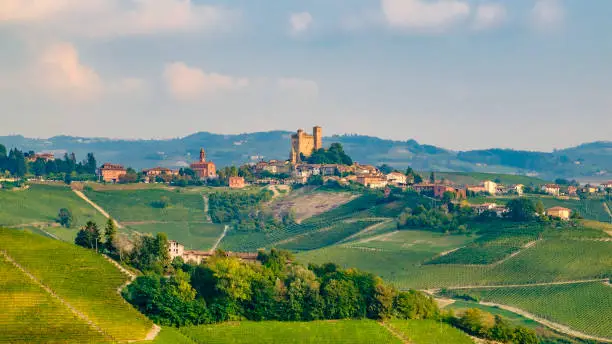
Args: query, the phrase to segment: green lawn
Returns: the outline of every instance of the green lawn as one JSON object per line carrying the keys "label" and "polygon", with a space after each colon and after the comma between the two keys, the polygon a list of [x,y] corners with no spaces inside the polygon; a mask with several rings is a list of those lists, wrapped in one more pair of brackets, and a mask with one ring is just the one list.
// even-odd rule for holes
{"label": "green lawn", "polygon": [[87,221],[92,220],[100,224],[104,223],[105,218],[96,211],[96,210],[73,193],[69,187],[64,186],[38,185],[34,184],[25,190],[13,191],[0,189],[0,226],[10,226],[43,222],[44,223],[55,222],[60,208],[67,208],[71,210],[75,219],[73,227],[77,228],[84,225]]}
{"label": "green lawn", "polygon": [[386,323],[413,344],[446,344],[450,343],[457,344],[473,344],[472,339],[465,333],[444,323],[431,320],[391,320]]}
{"label": "green lawn", "polygon": [[150,233],[154,235],[160,232],[165,232],[170,240],[175,240],[185,245],[185,249],[207,250],[211,248],[223,232],[224,225],[208,223],[173,222],[175,223],[161,223],[134,225],[128,225],[130,229],[143,233]]}
{"label": "green lawn", "polygon": [[288,322],[269,321],[265,322],[240,322],[180,328],[181,333],[196,343],[208,344],[217,343],[231,343],[235,344],[248,343],[258,344],[281,343],[285,344],[298,343],[311,343],[315,344],[336,343],[349,343],[353,344],[366,343],[400,343],[402,342],[373,320],[339,320],[337,321]]}
{"label": "green lawn", "polygon": [[[164,221],[183,222],[206,222],[206,216],[204,209],[204,202],[201,194],[190,192],[183,192],[179,189],[173,191],[171,190],[159,188],[151,189],[117,190],[109,190],[99,191],[87,190],[83,192],[94,202],[103,208],[113,217],[122,222]],[[165,199],[169,200],[167,208],[156,208],[153,203]]]}
{"label": "green lawn", "polygon": [[4,250],[11,257],[55,292],[117,340],[124,340],[143,339],[153,323],[124,301],[118,293],[117,288],[127,281],[127,277],[112,264],[93,251],[70,244],[17,230],[5,229],[0,229],[0,250]]}
{"label": "green lawn", "polygon": [[523,288],[509,288],[493,289],[471,290],[468,294],[479,297],[483,301],[491,302],[514,306],[555,322],[570,326],[571,328],[588,334],[612,339],[612,290],[611,286],[600,283],[584,283],[579,284],[547,286]]}
{"label": "green lawn", "polygon": [[76,316],[67,308],[31,280],[17,268],[0,256],[0,343],[60,343],[71,342],[90,343],[94,342],[101,343],[110,341],[85,322]]}

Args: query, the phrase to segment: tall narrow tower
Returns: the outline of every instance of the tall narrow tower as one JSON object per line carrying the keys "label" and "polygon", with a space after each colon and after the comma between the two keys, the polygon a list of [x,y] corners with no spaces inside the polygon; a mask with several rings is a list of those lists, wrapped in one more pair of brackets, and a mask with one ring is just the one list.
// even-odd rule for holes
{"label": "tall narrow tower", "polygon": [[201,148],[200,153],[200,162],[206,162],[206,156],[205,152],[203,148]]}
{"label": "tall narrow tower", "polygon": [[323,148],[322,141],[322,128],[319,126],[315,126],[313,129],[314,145],[314,149],[317,150]]}

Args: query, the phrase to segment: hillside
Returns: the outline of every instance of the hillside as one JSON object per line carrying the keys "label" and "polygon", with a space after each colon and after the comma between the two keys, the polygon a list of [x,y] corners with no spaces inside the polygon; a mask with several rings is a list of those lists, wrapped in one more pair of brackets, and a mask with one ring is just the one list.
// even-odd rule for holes
{"label": "hillside", "polygon": [[[553,179],[561,176],[570,178],[597,179],[609,178],[612,174],[612,142],[595,142],[552,152],[538,152],[497,149],[478,150],[459,152],[417,142],[413,140],[399,141],[360,135],[337,135],[324,138],[324,146],[338,141],[345,147],[345,151],[356,161],[377,165],[386,163],[402,170],[409,165],[418,170],[509,173],[536,173],[547,179]],[[103,138],[90,138],[59,136],[46,139],[33,139],[20,136],[8,136],[0,137],[0,143],[10,148],[15,147],[28,151],[49,151],[58,154],[73,152],[78,156],[84,156],[89,152],[94,152],[100,163],[110,161],[130,166],[138,169],[155,166],[177,167],[186,166],[195,159],[201,146],[206,149],[209,159],[221,166],[251,162],[261,159],[288,159],[290,132],[282,131],[266,132],[226,135],[203,132],[193,134],[185,137],[165,140],[118,140]]]}
{"label": "hillside", "polygon": [[[0,261],[0,282],[4,287],[0,289],[1,326],[6,326],[0,333],[0,340],[17,338],[23,342],[110,342],[144,339],[152,328],[152,322],[127,304],[118,293],[118,288],[128,282],[128,277],[115,266],[94,252],[74,245],[17,230],[0,229],[0,250],[2,257]],[[37,313],[35,317],[27,317],[33,312]]]}

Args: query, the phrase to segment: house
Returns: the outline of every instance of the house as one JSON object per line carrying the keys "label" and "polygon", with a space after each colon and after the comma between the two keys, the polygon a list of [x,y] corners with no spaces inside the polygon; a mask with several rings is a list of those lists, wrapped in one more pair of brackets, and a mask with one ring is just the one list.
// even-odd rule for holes
{"label": "house", "polygon": [[601,188],[603,191],[607,191],[605,190],[608,189],[612,188],[612,181],[607,181],[609,182],[605,182],[601,184]]}
{"label": "house", "polygon": [[558,207],[553,207],[546,210],[546,215],[564,220],[569,220],[571,213],[571,209],[566,208],[556,206]]}
{"label": "house", "polygon": [[386,175],[386,177],[388,182],[393,185],[400,186],[405,186],[407,183],[407,176],[404,174],[400,172],[392,172]]}
{"label": "house", "polygon": [[577,196],[577,194],[578,188],[575,186],[568,186],[567,191],[569,196]]}
{"label": "house", "polygon": [[50,153],[36,153],[36,154],[28,156],[27,159],[30,162],[34,162],[40,159],[45,160],[43,161],[48,162],[50,161],[55,160],[54,154]]}
{"label": "house", "polygon": [[[204,261],[215,254],[213,251],[208,251],[186,250],[183,245],[173,240],[169,240],[169,249],[168,249],[170,257],[172,260],[177,257],[181,257],[184,262],[195,262],[196,264],[200,264]],[[236,257],[243,260],[250,261],[257,261],[258,253],[243,253],[225,252],[226,257]]]}
{"label": "house", "polygon": [[333,176],[339,174],[339,165],[335,164],[325,164],[320,166],[320,171],[321,175],[326,176]]}
{"label": "house", "polygon": [[105,163],[98,170],[98,176],[100,180],[106,182],[115,183],[119,181],[120,177],[126,175],[127,171],[124,166],[119,164]]}
{"label": "house", "polygon": [[235,176],[231,176],[233,177],[229,177],[229,187],[232,189],[240,189],[245,187],[245,180],[243,177]]}
{"label": "house", "polygon": [[587,184],[587,185],[582,188],[581,190],[583,193],[594,194],[598,192],[598,188],[595,186]]}
{"label": "house", "polygon": [[485,190],[485,192],[487,192],[491,195],[495,195],[497,192],[497,183],[493,182],[494,181],[486,180],[488,181],[484,181],[483,185]]}
{"label": "house", "polygon": [[440,199],[444,197],[444,193],[449,192],[453,193],[456,198],[466,198],[466,189],[465,189],[443,184],[422,183],[420,184],[416,184],[411,187],[417,192],[427,194],[433,197],[440,198]]}
{"label": "house", "polygon": [[486,188],[483,186],[467,186],[466,188],[468,192],[476,193],[476,194],[480,193],[484,193],[487,192]]}
{"label": "house", "polygon": [[166,175],[175,176],[179,175],[179,171],[177,170],[172,170],[168,168],[160,167],[154,167],[156,168],[147,169],[143,169],[142,172],[148,177],[154,177],[162,175]]}
{"label": "house", "polygon": [[356,178],[357,183],[364,185],[365,187],[374,188],[382,188],[386,187],[388,183],[386,177],[378,175],[361,175]]}
{"label": "house", "polygon": [[546,185],[542,186],[541,190],[550,195],[557,196],[561,195],[560,194],[560,186],[556,184],[544,184]]}
{"label": "house", "polygon": [[509,188],[512,190],[519,196],[522,196],[524,192],[524,185],[522,184],[515,184],[517,185],[513,185]]}
{"label": "house", "polygon": [[379,170],[375,167],[371,165],[361,165],[355,162],[354,167],[354,171],[356,175],[379,175],[381,174]]}
{"label": "house", "polygon": [[485,203],[483,204],[473,204],[475,205],[470,204],[470,207],[474,209],[477,214],[479,215],[485,212],[486,211],[491,211],[496,213],[498,217],[504,216],[502,215],[508,211],[506,207],[499,205],[495,203]]}
{"label": "house", "polygon": [[212,179],[217,177],[216,171],[216,167],[214,163],[210,161],[206,161],[206,155],[203,147],[200,151],[200,157],[199,161],[190,164],[190,167],[196,174],[200,179]]}

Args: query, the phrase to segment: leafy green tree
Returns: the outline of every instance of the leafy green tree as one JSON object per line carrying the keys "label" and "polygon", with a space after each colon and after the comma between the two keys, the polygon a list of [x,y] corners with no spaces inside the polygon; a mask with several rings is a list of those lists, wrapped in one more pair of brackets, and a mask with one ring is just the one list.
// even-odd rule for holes
{"label": "leafy green tree", "polygon": [[156,234],[154,245],[154,254],[161,265],[165,267],[170,265],[171,261],[170,260],[169,245],[168,238],[166,234],[162,232]]}
{"label": "leafy green tree", "polygon": [[499,315],[495,315],[495,324],[489,331],[488,338],[505,343],[508,343],[512,341],[514,337],[514,331],[508,322]]}
{"label": "leafy green tree", "polygon": [[96,173],[97,163],[95,157],[93,153],[88,153],[86,159],[83,163],[84,171],[87,173],[91,174],[95,174]]}
{"label": "leafy green tree", "polygon": [[99,229],[96,223],[92,221],[88,221],[83,229],[78,232],[75,240],[75,244],[84,247],[97,250],[99,249],[97,248],[102,246],[101,239],[101,234]]}
{"label": "leafy green tree", "polygon": [[508,211],[507,216],[514,221],[528,221],[533,219],[536,212],[536,208],[532,200],[525,198],[518,198],[510,200],[507,204]]}
{"label": "leafy green tree", "polygon": [[42,176],[46,174],[46,165],[44,159],[39,158],[31,164],[30,169],[33,174],[37,176]]}
{"label": "leafy green tree", "polygon": [[110,252],[116,252],[115,241],[117,233],[117,228],[113,219],[109,218],[106,223],[105,229],[104,231],[105,241],[105,245],[106,249]]}
{"label": "leafy green tree", "polygon": [[325,314],[328,319],[343,319],[356,317],[358,315],[360,300],[359,290],[357,288],[354,283],[348,280],[342,280],[332,279],[323,286],[322,293],[325,305]]}
{"label": "leafy green tree", "polygon": [[68,208],[61,208],[58,213],[58,215],[57,222],[62,226],[66,228],[70,228],[72,226],[73,220],[73,216],[71,212]]}
{"label": "leafy green tree", "polygon": [[415,184],[419,184],[423,182],[423,181],[422,177],[419,174],[415,174],[414,177],[414,182]]}
{"label": "leafy green tree", "polygon": [[439,313],[438,308],[434,300],[421,292],[412,290],[405,292],[403,291],[398,293],[395,299],[394,304],[395,312],[397,317],[403,319],[426,319],[435,318]]}
{"label": "leafy green tree", "polygon": [[544,215],[545,213],[545,207],[542,201],[540,200],[539,199],[535,206],[535,212],[539,215]]}
{"label": "leafy green tree", "polygon": [[432,171],[430,174],[430,175],[429,179],[430,183],[435,183],[436,181],[436,177],[434,172]]}
{"label": "leafy green tree", "polygon": [[384,174],[388,174],[394,171],[395,169],[391,166],[387,164],[383,164],[380,166],[378,166],[379,171]]}
{"label": "leafy green tree", "polygon": [[27,165],[24,154],[20,151],[16,149],[11,149],[6,162],[8,171],[15,176],[22,177],[27,173]]}
{"label": "leafy green tree", "polygon": [[533,330],[520,326],[514,329],[513,338],[512,342],[518,344],[536,344],[540,343],[540,342],[536,334]]}

